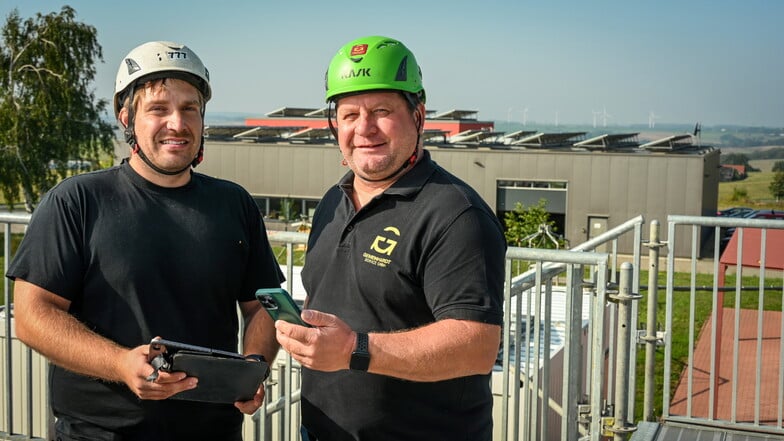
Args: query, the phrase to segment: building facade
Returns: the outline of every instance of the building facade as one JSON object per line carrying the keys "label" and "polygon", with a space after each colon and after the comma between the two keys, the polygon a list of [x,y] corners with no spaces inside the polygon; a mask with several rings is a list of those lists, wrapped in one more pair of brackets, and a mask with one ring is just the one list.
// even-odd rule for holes
{"label": "building facade", "polygon": [[[529,146],[501,144],[487,145],[425,144],[436,162],[474,187],[503,221],[504,212],[513,210],[518,202],[528,207],[544,199],[561,235],[572,244],[578,244],[639,215],[647,221],[657,219],[664,224],[667,214],[696,215],[716,215],[718,200],[718,186],[720,175],[719,150],[709,147],[684,146],[652,148],[626,145],[622,148],[592,147],[584,142],[553,147],[529,142]],[[307,219],[325,191],[337,182],[348,169],[341,164],[342,156],[333,142],[256,141],[225,141],[208,138],[205,145],[205,160],[198,168],[199,172],[237,182],[254,195],[263,214],[271,221],[278,218]],[[632,243],[618,242],[620,252],[631,253]],[[689,256],[690,249],[676,245],[676,255]],[[707,231],[701,238],[703,245],[711,246]],[[701,253],[710,251],[703,246]]]}

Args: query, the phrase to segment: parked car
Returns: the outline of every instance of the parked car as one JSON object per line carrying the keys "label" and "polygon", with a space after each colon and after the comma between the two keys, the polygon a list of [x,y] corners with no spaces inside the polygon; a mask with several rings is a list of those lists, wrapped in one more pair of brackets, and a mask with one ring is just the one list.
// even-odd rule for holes
{"label": "parked car", "polygon": [[[773,219],[784,220],[784,211],[780,210],[764,209],[762,210],[752,210],[741,216],[727,216],[730,217],[739,217],[749,219]],[[723,251],[733,235],[736,228],[734,227],[724,229],[721,241],[721,250]]]}
{"label": "parked car", "polygon": [[734,207],[723,210],[717,211],[717,216],[728,217],[745,217],[745,215],[749,214],[756,211],[754,209],[746,207]]}
{"label": "parked car", "polygon": [[766,210],[758,210],[749,218],[762,219],[780,219],[784,220],[784,211],[780,210],[764,209]]}

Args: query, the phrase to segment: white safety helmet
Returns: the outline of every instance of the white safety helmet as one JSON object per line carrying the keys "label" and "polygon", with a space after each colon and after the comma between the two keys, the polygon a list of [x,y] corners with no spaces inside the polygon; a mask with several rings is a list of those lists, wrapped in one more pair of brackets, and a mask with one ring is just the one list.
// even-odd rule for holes
{"label": "white safety helmet", "polygon": [[[211,97],[211,90],[208,71],[198,56],[186,46],[181,44],[163,41],[156,41],[143,44],[131,50],[121,63],[116,77],[113,101],[115,117],[119,118],[119,114],[126,97],[134,95],[137,85],[158,79],[173,78],[182,80],[191,84],[201,92],[204,100],[201,109],[202,119],[204,118],[205,104]],[[126,142],[132,146],[133,153],[137,154],[148,166],[159,173],[167,175],[178,175],[191,167],[195,167],[203,160],[204,144],[204,137],[202,133],[199,149],[191,164],[181,170],[175,171],[163,170],[150,161],[138,145],[135,134],[134,109],[130,105],[127,124],[123,129]]]}
{"label": "white safety helmet", "polygon": [[130,86],[139,83],[161,78],[176,78],[189,82],[201,92],[206,103],[211,97],[211,90],[209,82],[209,72],[200,59],[191,49],[184,45],[178,43],[163,41],[153,41],[141,45],[130,51],[120,64],[116,77],[113,101],[115,116],[117,117]]}

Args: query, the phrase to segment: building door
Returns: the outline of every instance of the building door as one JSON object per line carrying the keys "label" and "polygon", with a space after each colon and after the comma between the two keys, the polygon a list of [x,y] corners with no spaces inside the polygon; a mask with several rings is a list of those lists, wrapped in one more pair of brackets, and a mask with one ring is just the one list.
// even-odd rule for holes
{"label": "building door", "polygon": [[[608,216],[588,216],[588,234],[587,241],[600,235],[608,230]],[[606,244],[603,244],[596,248],[596,252],[607,252],[606,248]]]}

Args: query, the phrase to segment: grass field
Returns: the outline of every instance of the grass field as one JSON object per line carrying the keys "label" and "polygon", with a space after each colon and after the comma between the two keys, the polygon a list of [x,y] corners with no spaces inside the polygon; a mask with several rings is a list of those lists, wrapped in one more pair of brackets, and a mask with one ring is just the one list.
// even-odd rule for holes
{"label": "grass field", "polygon": [[[773,165],[777,160],[753,160],[749,162],[752,166],[761,170],[760,172],[751,172],[746,179],[740,181],[726,182],[719,183],[719,192],[718,209],[724,209],[732,207],[741,206],[758,209],[773,209],[784,210],[784,201],[777,202],[770,193],[769,186],[772,181],[774,174],[771,170]],[[745,197],[737,197],[737,194],[745,192]]]}

